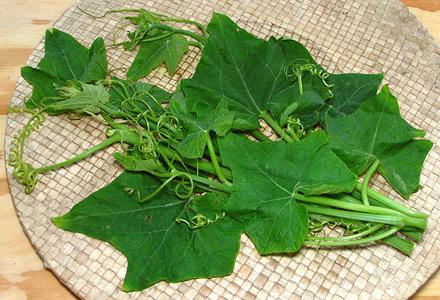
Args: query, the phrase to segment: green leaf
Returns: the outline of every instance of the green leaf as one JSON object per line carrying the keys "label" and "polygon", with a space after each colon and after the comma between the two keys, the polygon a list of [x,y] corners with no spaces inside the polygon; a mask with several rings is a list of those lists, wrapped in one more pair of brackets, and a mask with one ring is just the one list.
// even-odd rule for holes
{"label": "green leaf", "polygon": [[113,155],[116,161],[121,164],[124,169],[130,171],[144,171],[148,172],[150,171],[154,171],[158,169],[160,165],[158,160],[153,158],[147,159],[135,156],[136,155],[130,154],[126,154],[118,152],[117,152],[113,154]]}
{"label": "green leaf", "polygon": [[[160,281],[175,282],[196,278],[207,278],[227,275],[232,272],[239,245],[242,228],[240,223],[223,214],[223,203],[227,200],[222,196],[211,194],[193,199],[193,210],[188,210],[188,204],[173,194],[164,191],[145,204],[139,204],[136,199],[139,195],[144,196],[154,191],[161,183],[152,177],[139,173],[124,172],[109,185],[91,195],[73,207],[66,215],[52,219],[55,225],[65,230],[82,233],[94,238],[110,243],[127,257],[128,267],[123,286],[124,291],[142,290]],[[196,214],[203,215],[212,221],[208,226],[192,230],[183,222],[177,223],[176,218],[192,218]],[[132,193],[123,192],[128,188],[137,191]]]}
{"label": "green leaf", "polygon": [[214,14],[208,27],[210,36],[203,50],[202,57],[192,78],[182,81],[183,90],[188,100],[189,110],[194,111],[197,104],[201,102],[214,107],[222,100],[226,101],[230,110],[237,112],[233,128],[244,129],[259,128],[258,118],[267,107],[268,103],[280,101],[279,99],[290,98],[291,85],[284,76],[284,62],[281,48],[275,38],[271,38],[268,42],[258,39],[238,26],[226,16],[219,14]]}
{"label": "green leaf", "polygon": [[309,135],[305,140],[289,144],[282,142],[253,142],[241,136],[230,134],[219,140],[220,151],[223,164],[231,168],[234,180],[233,184],[234,190],[231,195],[228,204],[228,212],[234,215],[244,223],[245,231],[254,243],[261,254],[294,252],[299,250],[307,234],[308,228],[308,221],[306,209],[295,201],[294,196],[299,192],[309,195],[313,194],[334,193],[352,191],[356,181],[356,177],[330,149],[327,143],[327,138],[323,130]]}
{"label": "green leaf", "polygon": [[331,107],[329,111],[330,115],[335,116],[342,116],[350,114],[356,111],[361,104],[368,99],[376,95],[379,87],[383,78],[383,74],[361,74],[352,73],[348,74],[331,74],[329,77],[329,83],[335,86],[332,88],[333,96],[328,102]]}
{"label": "green leaf", "polygon": [[178,66],[184,55],[188,50],[188,42],[186,38],[179,34],[175,34],[166,38],[162,38],[154,41],[142,42],[140,44],[139,51],[127,73],[127,78],[134,80],[142,78],[149,74],[152,70],[158,67],[163,63],[165,64],[169,75],[174,75]]}
{"label": "green leaf", "polygon": [[69,112],[73,111],[78,112],[90,112],[95,114],[99,113],[102,107],[108,102],[110,97],[109,94],[102,84],[94,85],[88,84],[81,82],[80,85],[82,90],[77,90],[72,97],[65,100],[58,101],[50,104],[46,106],[48,110],[55,112]]}
{"label": "green leaf", "polygon": [[44,104],[48,104],[57,100],[50,97],[57,97],[57,93],[54,89],[54,84],[63,85],[64,81],[73,80],[87,82],[104,79],[107,73],[107,61],[103,38],[97,38],[92,44],[90,49],[83,46],[69,34],[56,29],[46,30],[45,41],[45,55],[39,63],[37,68],[23,67],[21,72],[24,79],[33,85],[33,93],[31,98],[25,104],[30,108],[34,108],[42,106],[44,99]]}
{"label": "green leaf", "polygon": [[385,178],[403,197],[407,198],[418,188],[422,166],[426,156],[432,146],[432,142],[425,140],[413,140],[422,133],[410,126],[400,115],[397,99],[391,93],[388,86],[384,86],[380,94],[371,98],[361,105],[359,109],[353,114],[339,118],[326,115],[325,122],[331,146],[340,158],[346,162],[347,166],[357,174],[361,174],[376,160],[380,161],[378,170]]}
{"label": "green leaf", "polygon": [[110,101],[105,105],[116,112],[121,112],[123,107],[126,112],[130,112],[134,116],[144,113],[148,110],[152,110],[157,115],[163,114],[164,110],[162,104],[167,102],[171,99],[172,94],[154,85],[138,81],[122,80],[114,77],[112,78],[113,82],[109,91],[110,97]]}
{"label": "green leaf", "polygon": [[170,110],[173,115],[177,117],[183,126],[185,131],[183,140],[176,145],[176,149],[186,158],[202,158],[211,131],[213,131],[219,136],[223,136],[231,129],[234,118],[234,113],[229,111],[226,101],[220,101],[215,109],[213,109],[209,106],[199,107],[197,115],[188,111],[185,98],[176,98],[171,101]]}

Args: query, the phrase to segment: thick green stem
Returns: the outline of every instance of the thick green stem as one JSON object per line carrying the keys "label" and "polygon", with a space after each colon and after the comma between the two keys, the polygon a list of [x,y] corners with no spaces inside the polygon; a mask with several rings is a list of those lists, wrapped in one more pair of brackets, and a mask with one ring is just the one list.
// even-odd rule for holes
{"label": "thick green stem", "polygon": [[150,26],[150,30],[154,28],[170,32],[173,32],[179,34],[185,35],[194,39],[204,45],[206,44],[206,39],[200,35],[190,31],[181,29],[174,28],[170,26],[163,24],[153,24]]}
{"label": "thick green stem", "polygon": [[362,204],[350,203],[330,198],[325,197],[313,196],[305,196],[301,194],[295,194],[295,198],[300,201],[310,203],[322,205],[330,206],[347,210],[367,213],[376,214],[387,215],[391,215],[403,217],[408,217],[401,213],[387,208],[371,206],[367,206]]}
{"label": "thick green stem", "polygon": [[271,141],[270,139],[259,130],[257,129],[253,129],[255,130],[250,131],[250,135],[259,141]]}
{"label": "thick green stem", "polygon": [[217,158],[214,147],[212,143],[211,137],[210,136],[208,132],[207,145],[207,149],[208,147],[209,154],[212,164],[213,167],[217,177],[219,178],[219,180],[227,185],[231,185],[231,183],[227,180],[223,174],[218,161]]}
{"label": "thick green stem", "polygon": [[[130,141],[124,139],[124,135],[120,134],[119,132],[114,135],[106,139],[100,143],[87,150],[76,156],[62,162],[47,166],[36,169],[36,173],[44,173],[65,167],[88,157],[95,153],[108,147],[116,143]],[[134,137],[130,137],[130,139],[132,138]],[[134,141],[129,140],[132,142]]]}
{"label": "thick green stem", "polygon": [[[427,215],[421,212],[418,212],[404,206],[391,199],[380,193],[370,188],[368,188],[367,192],[368,196],[372,198],[386,206],[407,215],[413,217],[417,218],[426,219]],[[362,191],[362,183],[358,182],[357,182],[355,186],[355,187],[358,191]]]}
{"label": "thick green stem", "polygon": [[353,246],[357,246],[369,244],[386,238],[394,234],[402,228],[398,226],[394,226],[387,230],[384,230],[377,234],[361,239],[345,241],[310,241],[306,240],[304,243],[305,246],[326,247],[334,247]]}
{"label": "thick green stem", "polygon": [[361,191],[363,203],[366,205],[369,205],[368,196],[368,184],[372,176],[375,172],[380,163],[380,161],[379,160],[375,160],[372,164],[367,171],[362,184],[362,188]]}
{"label": "thick green stem", "polygon": [[266,123],[284,140],[289,143],[293,142],[294,141],[299,141],[299,139],[297,136],[293,137],[292,137],[283,130],[280,126],[266,111],[262,111],[261,114],[261,116]]}
{"label": "thick green stem", "polygon": [[426,228],[426,220],[419,219],[413,218],[406,216],[405,217],[393,215],[374,214],[370,213],[359,212],[336,209],[328,207],[324,207],[307,204],[303,204],[310,213],[319,214],[336,217],[344,218],[354,220],[358,220],[368,222],[381,223],[390,225],[401,226],[399,227],[409,226],[424,229]]}
{"label": "thick green stem", "polygon": [[[187,159],[183,158],[175,152],[163,145],[159,145],[159,151],[165,155],[170,159],[176,159],[176,158],[180,161],[181,161],[187,165],[213,175],[217,175],[216,174],[215,170],[211,162],[205,160],[197,159]],[[232,173],[230,169],[222,167],[220,167],[221,169],[222,174],[224,175],[226,179],[231,180],[232,180]]]}
{"label": "thick green stem", "polygon": [[199,176],[191,174],[190,175],[190,176],[194,181],[199,182],[208,186],[227,193],[231,193],[233,190],[233,188],[231,186],[212,180]]}

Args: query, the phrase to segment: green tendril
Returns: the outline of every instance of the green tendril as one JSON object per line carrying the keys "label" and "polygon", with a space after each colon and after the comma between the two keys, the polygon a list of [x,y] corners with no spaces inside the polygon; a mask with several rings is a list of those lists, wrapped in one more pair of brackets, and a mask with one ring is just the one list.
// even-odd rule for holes
{"label": "green tendril", "polygon": [[193,230],[209,226],[209,225],[218,221],[224,218],[226,214],[224,212],[220,215],[215,214],[215,219],[213,220],[209,218],[204,215],[199,213],[195,215],[187,220],[182,218],[176,218],[176,223],[178,224],[183,223],[187,225],[189,229]]}
{"label": "green tendril", "polygon": [[327,82],[329,75],[330,74],[321,69],[318,69],[317,65],[308,63],[309,64],[291,64],[286,66],[284,70],[284,74],[287,80],[293,82],[298,81],[299,87],[299,94],[301,95],[303,94],[302,81],[302,76],[307,72],[313,76],[320,78],[323,84],[328,90],[329,96],[328,98],[332,98],[333,96],[331,89],[334,85]]}
{"label": "green tendril", "polygon": [[29,164],[25,162],[23,158],[24,150],[24,144],[26,140],[32,132],[37,131],[43,124],[45,120],[45,116],[43,114],[43,110],[40,110],[33,113],[33,114],[25,126],[13,137],[10,148],[10,152],[8,156],[8,164],[14,168],[13,175],[17,180],[25,186],[25,193],[31,193],[34,189],[37,182],[38,171]]}
{"label": "green tendril", "polygon": [[[153,172],[149,172],[158,177],[168,177],[155,191],[145,197],[138,200],[139,203],[144,203],[153,198],[159,193],[175,179],[180,177],[182,181],[176,185],[174,191],[177,196],[182,199],[186,199],[190,197],[193,193],[195,185],[193,180],[190,174],[184,172],[178,171],[173,170],[173,171],[167,174],[161,174]],[[187,192],[185,193],[181,193],[180,190],[183,189]]]}
{"label": "green tendril", "polygon": [[33,109],[30,109],[28,108],[24,105],[19,105],[15,106],[10,106],[8,109],[8,113],[14,114],[31,113],[31,114],[37,112]]}
{"label": "green tendril", "polygon": [[299,138],[301,139],[301,138],[305,136],[306,133],[303,125],[302,124],[300,119],[291,116],[291,117],[288,118],[287,123],[286,132],[293,136],[293,134]]}

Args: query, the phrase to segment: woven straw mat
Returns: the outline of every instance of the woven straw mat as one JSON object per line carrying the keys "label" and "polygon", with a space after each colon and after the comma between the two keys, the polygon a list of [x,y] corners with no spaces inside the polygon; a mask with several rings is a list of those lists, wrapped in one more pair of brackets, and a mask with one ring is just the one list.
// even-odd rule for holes
{"label": "woven straw mat", "polygon": [[[225,13],[247,30],[264,39],[271,35],[291,37],[305,44],[317,61],[331,72],[384,72],[385,79],[399,99],[403,116],[414,126],[427,130],[427,137],[436,144],[425,163],[421,179],[423,188],[406,202],[407,205],[430,214],[429,225],[423,241],[416,247],[412,256],[408,257],[387,246],[382,245],[359,249],[322,250],[304,249],[294,256],[260,256],[248,238],[242,236],[241,247],[232,275],[222,278],[192,280],[175,284],[161,282],[141,292],[125,293],[120,290],[127,266],[125,257],[109,245],[82,235],[63,231],[52,225],[50,218],[68,212],[75,203],[112,181],[121,171],[110,154],[116,149],[111,148],[70,167],[42,176],[33,193],[26,196],[22,186],[10,176],[12,170],[8,168],[10,190],[25,232],[48,268],[74,293],[81,298],[94,299],[207,299],[293,299],[297,298],[356,299],[400,299],[410,297],[440,266],[439,182],[440,158],[439,93],[440,50],[432,38],[411,13],[396,0],[342,1],[333,0],[269,1],[207,1],[174,0],[116,1],[83,1],[75,3],[92,14],[99,15],[110,9],[124,7],[141,7],[165,14],[194,19],[207,24],[213,11]],[[69,120],[65,117],[50,117],[40,131],[29,138],[26,145],[27,160],[36,166],[64,160],[96,144],[104,138],[103,126],[91,119]],[[114,29],[121,23],[119,14],[100,19],[89,18],[74,5],[54,25],[58,28],[68,32],[88,46],[97,36],[103,36],[108,44],[112,42]],[[169,90],[173,89],[179,79],[191,76],[200,56],[198,50],[191,50],[185,58],[175,76],[170,78],[162,68],[150,75],[146,80]],[[110,68],[128,67],[134,54],[119,50],[107,50]],[[11,139],[26,122],[27,115],[9,115],[7,123],[6,147],[10,145]],[[22,104],[25,98],[31,94],[31,87],[24,80],[19,79],[12,101],[14,105]],[[28,64],[35,67],[44,53],[42,40],[30,56]],[[381,177],[375,177],[374,185],[385,193],[398,198]],[[124,71],[120,71],[119,76],[124,76]]]}

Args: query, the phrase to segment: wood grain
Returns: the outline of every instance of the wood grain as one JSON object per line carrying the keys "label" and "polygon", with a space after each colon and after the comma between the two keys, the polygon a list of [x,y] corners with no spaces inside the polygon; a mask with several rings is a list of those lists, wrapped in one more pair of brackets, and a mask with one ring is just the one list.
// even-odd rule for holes
{"label": "wood grain", "polygon": [[[46,270],[23,232],[17,217],[9,192],[6,177],[4,155],[4,146],[1,142],[0,147],[0,300],[29,299],[76,299],[73,295],[62,285],[50,271]],[[7,108],[13,92],[20,71],[20,67],[24,65],[32,50],[42,37],[45,29],[50,28],[54,21],[72,4],[73,0],[0,0],[0,139],[4,140],[5,127]],[[422,22],[430,31],[439,43],[440,40],[440,0],[401,0]],[[413,299],[417,300],[440,299],[440,272],[437,272],[433,278],[421,289]]]}

